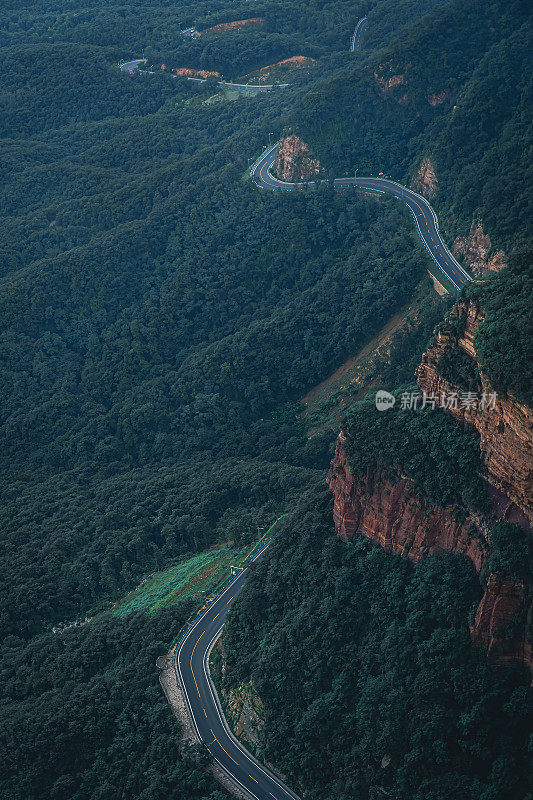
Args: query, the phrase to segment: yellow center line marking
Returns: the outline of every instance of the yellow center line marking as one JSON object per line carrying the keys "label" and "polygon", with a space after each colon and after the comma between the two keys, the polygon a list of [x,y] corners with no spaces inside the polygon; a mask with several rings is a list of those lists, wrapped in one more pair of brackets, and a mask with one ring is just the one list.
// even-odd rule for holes
{"label": "yellow center line marking", "polygon": [[218,617],[219,615],[220,617],[220,611],[219,614],[216,615],[213,619],[214,622]]}
{"label": "yellow center line marking", "polygon": [[258,781],[255,777],[250,774],[249,773],[249,777],[254,781],[257,783],[258,783]]}
{"label": "yellow center line marking", "polygon": [[195,650],[201,638],[204,634],[205,631],[202,631],[192,651],[190,661],[190,666],[194,681],[197,689],[198,696],[200,699],[200,694],[197,682],[194,673],[192,665],[192,660],[194,653]]}
{"label": "yellow center line marking", "polygon": [[233,598],[234,600],[235,595],[233,595],[227,602],[228,605],[230,603]]}
{"label": "yellow center line marking", "polygon": [[207,719],[207,714],[205,708],[203,708],[204,714]]}
{"label": "yellow center line marking", "polygon": [[[234,763],[238,765],[238,763],[225,749],[221,744],[215,735],[211,729],[211,731],[215,739],[221,748],[226,754]],[[277,800],[276,797],[275,800]]]}
{"label": "yellow center line marking", "polygon": [[270,796],[274,798],[274,800],[278,800],[277,799],[270,791],[269,794],[272,795]]}

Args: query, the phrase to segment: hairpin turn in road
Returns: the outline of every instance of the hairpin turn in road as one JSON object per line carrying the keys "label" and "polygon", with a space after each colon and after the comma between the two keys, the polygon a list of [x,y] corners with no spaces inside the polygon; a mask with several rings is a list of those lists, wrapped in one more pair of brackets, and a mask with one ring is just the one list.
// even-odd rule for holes
{"label": "hairpin turn in road", "polygon": [[[427,200],[415,192],[387,178],[362,177],[346,178],[334,179],[333,184],[336,188],[351,187],[389,194],[401,200],[407,207],[413,216],[417,230],[429,254],[438,268],[458,291],[472,279],[452,255],[441,237],[436,214]],[[271,168],[274,162],[279,141],[264,152],[251,168],[250,174],[255,184],[261,188],[272,190],[294,191],[317,187],[320,182],[294,183],[284,182],[272,175]]]}

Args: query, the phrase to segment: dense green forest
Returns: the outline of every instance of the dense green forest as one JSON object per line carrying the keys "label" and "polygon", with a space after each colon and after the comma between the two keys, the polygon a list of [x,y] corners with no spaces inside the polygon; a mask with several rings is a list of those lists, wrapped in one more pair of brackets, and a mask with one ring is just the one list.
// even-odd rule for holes
{"label": "dense green forest", "polygon": [[[295,509],[292,547],[284,537],[240,601],[229,632],[229,680],[252,674],[265,698],[267,754],[315,797],[373,797],[371,787],[399,782],[403,798],[498,797],[521,791],[524,759],[523,676],[490,668],[469,650],[466,620],[479,588],[468,565],[448,557],[415,568],[389,559],[364,543],[345,546],[332,540],[329,505],[321,492],[336,432],[309,437],[298,399],[367,343],[415,294],[431,292],[426,273],[430,262],[406,210],[392,200],[323,188],[295,195],[259,192],[247,178],[248,159],[258,155],[271,136],[298,126],[328,168],[384,170],[407,181],[427,151],[435,160],[439,182],[436,202],[449,232],[460,232],[479,210],[498,243],[521,238],[526,216],[524,149],[516,146],[526,129],[527,37],[522,3],[473,3],[458,27],[456,3],[443,0],[305,0],[226,3],[161,0],[155,5],[97,0],[5,0],[0,35],[0,320],[0,528],[0,668],[5,692],[0,704],[0,795],[18,800],[154,800],[163,796],[219,800],[226,795],[205,772],[202,754],[178,749],[179,730],[161,693],[154,664],[194,610],[192,603],[118,620],[103,612],[144,578],[221,541],[249,542],[282,511]],[[371,413],[360,431],[401,466],[417,469],[408,441],[424,446],[432,436],[450,453],[435,476],[418,464],[420,485],[432,499],[480,501],[475,438],[443,417],[407,419],[405,428],[385,429]],[[524,278],[528,264],[522,246],[508,270],[477,288],[490,309],[478,343],[495,385],[527,394],[526,347],[521,322],[528,304]],[[119,70],[119,60],[144,56],[173,65],[215,69],[230,79],[292,55],[311,55],[318,65],[285,89],[246,98],[159,74],[129,76]],[[397,335],[383,378],[391,389],[410,382],[442,304],[421,302],[416,326]],[[410,64],[409,102],[405,106],[368,84],[377,64]],[[265,18],[263,26],[184,40],[179,29],[193,24],[200,30],[249,16]],[[521,571],[508,543],[525,552],[513,529],[504,528],[495,557],[514,575]],[[370,24],[362,52],[347,52],[355,24],[366,13]],[[51,627],[95,614],[91,623],[54,634]],[[423,98],[444,88],[453,93],[434,108]],[[508,341],[520,342],[520,354],[509,366]],[[504,325],[507,297],[513,296],[511,327]],[[252,625],[258,625],[245,649],[239,637]],[[295,628],[288,622],[293,602],[301,607]],[[385,753],[392,758],[389,772],[378,766]],[[407,720],[400,709],[413,706],[417,712]],[[460,470],[470,479],[458,490]]]}
{"label": "dense green forest", "polygon": [[112,797],[176,797],[194,800],[222,800],[227,796],[204,769],[205,756],[197,746],[184,752],[179,743],[179,725],[170,712],[158,682],[155,661],[167,648],[169,630],[179,627],[191,609],[179,606],[152,614],[134,614],[123,620],[105,618],[55,637],[52,633],[35,638],[27,646],[11,637],[5,643],[1,671],[4,698],[0,726],[0,740],[2,744],[2,796],[11,800],[66,800],[76,798],[107,800]]}
{"label": "dense green forest", "polygon": [[479,435],[477,431],[465,428],[442,409],[434,409],[429,405],[423,408],[421,402],[419,410],[402,409],[402,390],[396,390],[396,406],[390,413],[384,414],[376,409],[374,398],[356,403],[347,413],[342,427],[346,435],[345,450],[350,462],[356,472],[364,473],[369,466],[381,460],[402,474],[406,474],[413,479],[416,490],[431,502],[444,506],[458,503],[467,508],[477,507],[482,510],[487,508],[487,490],[483,476],[483,466],[479,449]]}
{"label": "dense green forest", "polygon": [[[436,5],[434,13],[421,18],[380,50],[369,50],[366,58],[356,58],[303,97],[291,116],[291,125],[309,142],[324,165],[340,175],[359,167],[359,174],[385,172],[404,183],[413,177],[423,157],[430,157],[437,180],[434,203],[449,237],[467,233],[472,219],[481,219],[496,245],[509,247],[526,234],[530,215],[528,198],[532,167],[526,142],[531,141],[531,20],[529,4],[523,0],[478,0],[465,4],[457,0]],[[374,28],[369,12],[368,37]]]}
{"label": "dense green forest", "polygon": [[264,704],[265,722],[261,755],[277,765],[295,786],[306,787],[308,799],[367,800],[388,796],[400,800],[478,800],[482,798],[513,800],[529,798],[531,709],[528,671],[522,668],[489,666],[482,651],[471,647],[467,624],[470,612],[479,600],[480,588],[474,569],[466,557],[435,555],[417,564],[386,554],[381,548],[358,536],[346,545],[335,536],[330,497],[321,483],[310,488],[290,517],[267,562],[257,565],[230,617],[225,638],[226,668],[223,684],[228,688],[251,679]]}
{"label": "dense green forest", "polygon": [[533,307],[531,301],[533,294],[533,244],[530,239],[512,252],[508,268],[482,283],[467,287],[464,295],[482,304],[486,315],[485,320],[476,333],[476,348],[494,387],[501,391],[512,391],[521,400],[533,407],[533,364],[531,358],[531,344],[533,333]]}

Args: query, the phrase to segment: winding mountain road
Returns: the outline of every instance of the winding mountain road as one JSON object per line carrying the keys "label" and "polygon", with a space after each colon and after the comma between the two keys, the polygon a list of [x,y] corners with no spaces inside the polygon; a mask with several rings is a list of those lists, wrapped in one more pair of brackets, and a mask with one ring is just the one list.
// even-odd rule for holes
{"label": "winding mountain road", "polygon": [[[177,646],[174,653],[175,668],[197,736],[207,749],[217,764],[240,789],[246,795],[254,800],[300,800],[297,796],[272,773],[255,759],[238,741],[229,730],[209,673],[209,654],[221,634],[229,609],[248,579],[249,564],[237,574],[197,618]],[[270,538],[251,560],[250,565],[261,558],[270,545]]]}
{"label": "winding mountain road", "polygon": [[[217,694],[209,673],[209,657],[212,649],[222,632],[229,610],[248,579],[250,565],[262,557],[270,545],[270,538],[246,566],[235,575],[199,615],[186,632],[174,650],[174,663],[176,672],[196,734],[219,767],[250,800],[298,800],[300,799],[269,770],[254,758],[230,731],[223,714]],[[412,214],[418,232],[428,252],[438,268],[457,290],[472,279],[450,253],[440,234],[436,215],[426,198],[386,177],[336,178],[332,184],[338,188],[349,187],[389,194],[403,202]],[[250,169],[251,178],[258,187],[273,191],[295,191],[316,188],[320,182],[294,183],[284,182],[272,175],[271,169],[274,163],[279,141],[266,150]],[[366,17],[359,20],[351,40],[351,52],[359,50],[366,23]],[[220,81],[219,86],[261,91],[270,90],[271,86],[250,86],[230,84]],[[120,64],[121,69],[133,75],[142,59]]]}
{"label": "winding mountain road", "polygon": [[[269,91],[275,88],[286,88],[290,84],[262,84],[258,85],[233,83],[221,80],[217,82],[217,87],[222,88],[231,89],[251,94]],[[146,63],[145,59],[134,59],[129,61],[119,63],[119,67],[122,72],[130,75],[134,75],[140,71],[140,65]],[[205,83],[207,79],[191,77],[185,76],[187,80],[198,83]],[[172,75],[176,79],[182,76]],[[152,72],[147,74],[156,74]]]}
{"label": "winding mountain road", "polygon": [[[437,217],[431,206],[425,198],[410,189],[387,178],[362,177],[352,178],[336,178],[332,184],[337,188],[350,187],[393,195],[405,204],[413,216],[417,230],[429,254],[438,268],[458,291],[472,279],[451,254],[440,234]],[[255,184],[261,188],[276,191],[292,191],[316,188],[319,182],[293,183],[281,181],[271,173],[271,169],[274,163],[279,141],[265,151],[251,168],[250,174]]]}
{"label": "winding mountain road", "polygon": [[367,17],[362,17],[358,22],[351,40],[350,52],[354,52],[360,50],[362,46],[362,37],[366,29],[367,25]]}

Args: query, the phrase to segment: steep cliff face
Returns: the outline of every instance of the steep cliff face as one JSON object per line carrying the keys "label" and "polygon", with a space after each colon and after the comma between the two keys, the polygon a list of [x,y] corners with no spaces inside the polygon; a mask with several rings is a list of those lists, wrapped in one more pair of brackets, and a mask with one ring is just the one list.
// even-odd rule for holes
{"label": "steep cliff face", "polygon": [[[531,520],[533,516],[533,413],[529,407],[520,403],[511,395],[496,395],[479,362],[475,347],[475,334],[484,317],[483,312],[474,301],[457,303],[450,316],[450,326],[436,334],[434,343],[423,356],[422,362],[416,371],[419,389],[435,396],[438,403],[445,403],[453,415],[474,426],[480,434],[480,446],[490,482],[505,493]],[[448,399],[454,392],[460,396],[464,388],[441,376],[438,365],[444,357],[461,351],[471,358],[478,372],[482,391],[487,399],[486,407],[482,409],[477,405],[450,404]]]}
{"label": "steep cliff face", "polygon": [[343,449],[344,435],[342,431],[338,438],[335,456],[332,462],[328,478],[328,484],[334,496],[334,520],[340,537],[348,541],[357,531],[380,544],[387,552],[404,555],[416,561],[437,551],[464,554],[471,560],[477,571],[481,570],[488,553],[488,545],[477,526],[477,520],[471,517],[459,522],[458,509],[453,507],[442,508],[426,501],[414,492],[412,480],[405,476],[390,477],[391,472],[383,465],[369,470],[363,475],[353,475]]}
{"label": "steep cliff face", "polygon": [[489,257],[489,253],[491,249],[491,240],[489,235],[484,232],[481,221],[473,221],[469,234],[464,237],[457,237],[453,246],[453,251],[456,256],[462,256],[469,267],[476,276],[483,277],[493,272],[497,272],[507,265],[507,259],[505,254],[502,250],[498,250]]}
{"label": "steep cliff face", "polygon": [[321,174],[323,170],[318,160],[312,157],[309,146],[296,135],[289,135],[281,140],[277,150],[274,171],[279,179],[289,182],[294,182],[308,180],[313,178]]}
{"label": "steep cliff face", "polygon": [[499,660],[514,659],[520,660],[533,670],[533,653],[531,643],[527,639],[526,632],[529,620],[523,618],[532,614],[531,588],[522,583],[512,580],[500,578],[496,575],[490,575],[485,592],[477,610],[475,620],[470,630],[472,643],[486,647],[488,657],[494,657]]}
{"label": "steep cliff face", "polygon": [[[465,555],[470,559],[479,574],[490,553],[490,544],[486,529],[473,517],[468,517],[463,521],[455,507],[443,508],[430,503],[413,491],[413,485],[407,476],[390,476],[394,473],[385,466],[377,464],[362,474],[353,474],[344,451],[345,434],[341,431],[328,476],[328,483],[334,497],[334,518],[339,536],[347,541],[357,532],[376,542],[387,551],[417,561],[439,551]],[[531,614],[532,590],[520,582],[491,575],[476,613],[475,621],[470,630],[473,644],[486,647],[487,657],[498,659],[512,659],[521,661],[533,669],[531,646],[526,637],[526,616]]]}
{"label": "steep cliff face", "polygon": [[[445,325],[436,335],[417,370],[418,387],[461,421],[476,428],[480,435],[480,450],[494,494],[494,519],[510,519],[527,528],[527,520],[533,519],[533,415],[529,407],[520,403],[511,395],[496,395],[476,353],[475,338],[479,325],[484,321],[484,312],[474,300],[467,300],[455,305]],[[479,574],[490,556],[490,533],[487,525],[462,509],[434,505],[418,495],[409,476],[400,475],[385,464],[376,463],[363,474],[354,474],[346,457],[344,444],[348,434],[341,431],[327,481],[334,496],[334,519],[340,537],[348,541],[357,531],[378,543],[389,552],[402,555],[416,561],[439,550],[467,555]],[[526,616],[532,613],[532,588],[519,581],[491,574],[471,629],[472,642],[485,646],[490,657],[520,659],[533,668],[532,648],[526,637]],[[479,389],[478,396],[472,403],[464,400],[472,389],[462,384],[472,376]]]}

